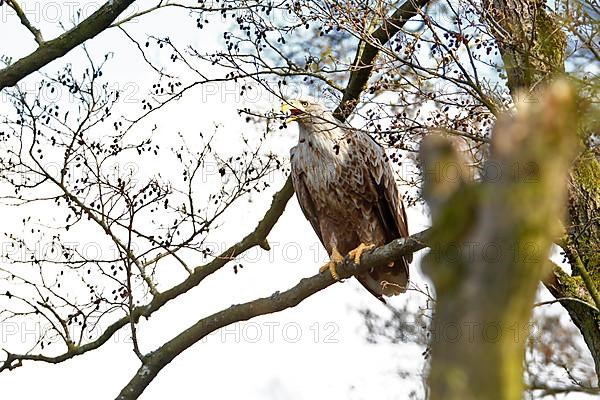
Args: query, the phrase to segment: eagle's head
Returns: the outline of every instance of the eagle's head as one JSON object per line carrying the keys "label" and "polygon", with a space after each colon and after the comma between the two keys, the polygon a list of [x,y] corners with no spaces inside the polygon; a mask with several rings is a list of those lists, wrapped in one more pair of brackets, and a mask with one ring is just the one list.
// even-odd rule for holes
{"label": "eagle's head", "polygon": [[289,115],[285,122],[297,122],[299,129],[299,144],[301,147],[304,145],[316,151],[326,152],[333,151],[337,151],[340,145],[338,143],[344,138],[348,131],[348,126],[337,120],[331,112],[314,99],[300,99],[287,101],[282,104],[282,111]]}
{"label": "eagle's head", "polygon": [[317,123],[319,119],[325,121],[333,119],[333,115],[324,107],[315,100],[313,99],[300,99],[294,100],[285,101],[282,105],[282,112],[290,114],[286,121],[287,123],[295,121],[301,124]]}

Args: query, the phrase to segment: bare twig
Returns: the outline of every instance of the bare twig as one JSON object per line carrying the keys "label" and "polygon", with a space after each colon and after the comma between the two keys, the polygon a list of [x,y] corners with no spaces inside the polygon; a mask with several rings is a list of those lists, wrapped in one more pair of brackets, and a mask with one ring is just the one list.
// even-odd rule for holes
{"label": "bare twig", "polygon": [[151,302],[143,306],[133,307],[129,315],[123,317],[106,328],[102,334],[92,342],[70,348],[65,353],[52,357],[39,354],[17,354],[7,353],[8,357],[0,367],[0,372],[21,366],[23,361],[40,361],[50,363],[58,363],[99,348],[111,338],[113,334],[128,324],[137,323],[140,317],[149,317],[167,303],[196,286],[205,278],[218,270],[231,260],[230,256],[240,255],[251,248],[258,246],[264,249],[268,249],[267,236],[285,209],[286,204],[293,194],[291,179],[288,178],[285,184],[279,192],[274,195],[272,204],[254,230],[240,241],[224,251],[221,255],[210,262],[196,267],[186,280],[171,288],[154,296]]}

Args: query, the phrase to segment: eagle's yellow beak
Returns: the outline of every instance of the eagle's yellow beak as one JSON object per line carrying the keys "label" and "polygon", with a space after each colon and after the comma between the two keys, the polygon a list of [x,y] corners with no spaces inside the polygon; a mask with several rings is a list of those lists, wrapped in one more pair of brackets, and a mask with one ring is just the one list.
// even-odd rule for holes
{"label": "eagle's yellow beak", "polygon": [[299,110],[289,103],[285,102],[283,102],[281,106],[281,109],[282,113],[286,114],[290,113],[290,116],[285,120],[286,124],[291,122],[296,121],[299,115]]}

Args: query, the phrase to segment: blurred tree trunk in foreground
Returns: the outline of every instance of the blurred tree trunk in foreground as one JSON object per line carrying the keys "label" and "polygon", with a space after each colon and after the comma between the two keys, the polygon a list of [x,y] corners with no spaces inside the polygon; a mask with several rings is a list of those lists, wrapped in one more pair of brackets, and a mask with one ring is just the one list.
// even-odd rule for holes
{"label": "blurred tree trunk in foreground", "polygon": [[[566,225],[566,234],[561,245],[572,267],[572,275],[566,274],[559,266],[554,266],[552,278],[545,281],[545,285],[556,299],[575,298],[584,302],[560,301],[582,334],[595,362],[596,375],[600,378],[600,316],[597,310],[600,306],[598,290],[600,286],[600,207],[600,165],[597,152],[591,142],[591,135],[595,128],[593,119],[583,122],[577,132],[581,149],[570,169],[568,189],[568,221]],[[510,90],[516,103],[519,93],[528,97],[564,71],[567,38],[556,16],[549,13],[545,8],[545,3],[537,1],[486,0],[489,12],[487,20],[498,43],[505,66]],[[571,130],[575,130],[575,125],[571,125]],[[594,304],[595,308],[585,304]]]}
{"label": "blurred tree trunk in foreground", "polygon": [[521,399],[523,388],[522,363],[530,316],[538,282],[543,278],[549,252],[554,238],[560,234],[559,217],[563,214],[567,191],[565,183],[578,143],[572,128],[578,125],[578,105],[574,90],[565,82],[559,81],[546,90],[538,92],[538,101],[519,103],[516,117],[501,117],[494,128],[490,158],[486,164],[481,184],[472,183],[466,162],[460,159],[452,144],[441,135],[428,136],[422,145],[421,152],[425,180],[424,195],[432,211],[433,222],[430,252],[424,260],[423,269],[433,280],[438,295],[432,330],[432,367],[429,381],[432,399]]}

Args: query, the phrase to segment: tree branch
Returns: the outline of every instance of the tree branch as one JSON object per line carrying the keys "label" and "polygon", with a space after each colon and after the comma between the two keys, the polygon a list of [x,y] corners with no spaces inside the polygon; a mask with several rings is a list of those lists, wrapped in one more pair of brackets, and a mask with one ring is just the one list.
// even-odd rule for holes
{"label": "tree branch", "polygon": [[[329,272],[325,271],[309,278],[305,278],[289,290],[275,293],[271,296],[232,306],[202,319],[145,357],[144,361],[134,376],[118,395],[117,400],[126,400],[137,399],[163,368],[171,362],[174,358],[212,332],[236,322],[245,321],[257,316],[274,313],[296,306],[305,299],[331,285],[336,283]],[[337,271],[341,279],[346,279],[358,273],[366,271],[375,266],[384,264],[398,259],[426,247],[427,236],[429,231],[425,230],[408,238],[397,239],[383,246],[363,254],[360,265],[356,265],[347,258],[344,263],[340,264]]]}
{"label": "tree branch", "polygon": [[[334,112],[335,117],[343,121],[348,117],[355,107],[360,96],[366,85],[374,67],[374,61],[379,53],[378,48],[369,43],[363,42],[359,44],[353,65],[351,74],[340,104]],[[380,46],[385,45],[392,37],[396,35],[405,23],[411,18],[418,13],[418,10],[427,4],[430,0],[407,0],[387,19],[383,22],[381,26],[370,35]]]}
{"label": "tree branch", "polygon": [[77,46],[100,33],[110,26],[115,19],[136,0],[114,0],[106,3],[90,16],[70,30],[64,33],[57,38],[49,41],[40,43],[40,45],[35,51],[3,69],[0,72],[0,90],[15,85],[22,79],[46,65],[52,61],[63,56]]}
{"label": "tree branch", "polygon": [[580,331],[595,363],[596,374],[600,376],[600,342],[600,315],[595,307],[592,306],[593,300],[587,291],[581,277],[571,276],[564,272],[559,266],[554,265],[552,274],[549,280],[544,281],[544,285],[554,297],[558,299],[566,297],[580,298],[580,302],[569,301],[561,302],[561,304],[566,310],[576,326]]}
{"label": "tree branch", "polygon": [[29,20],[16,0],[7,0],[7,4],[15,11],[21,22],[33,35],[36,42],[40,45],[44,44],[44,40],[40,30],[33,26]]}

